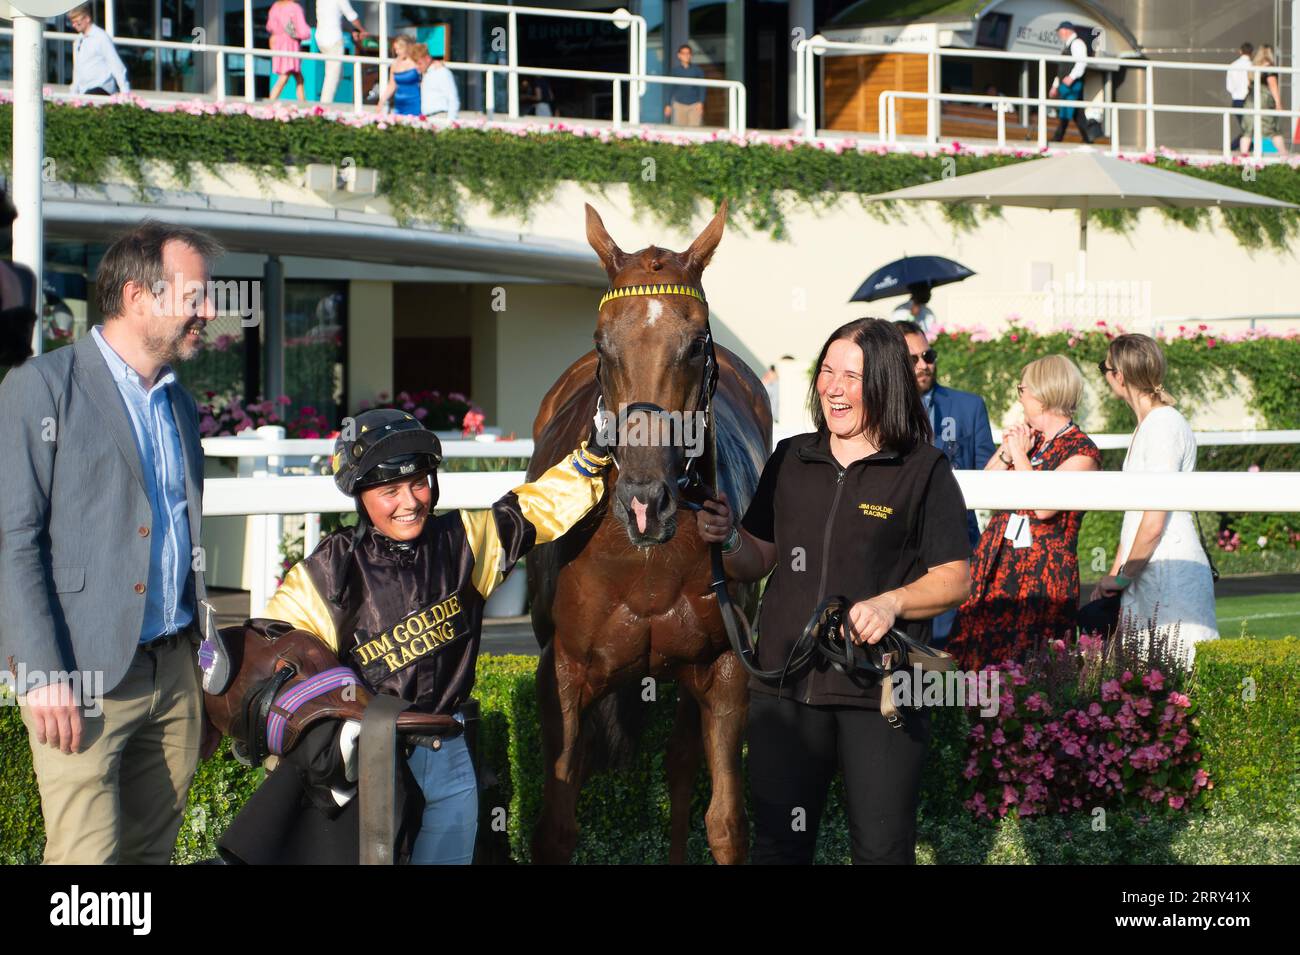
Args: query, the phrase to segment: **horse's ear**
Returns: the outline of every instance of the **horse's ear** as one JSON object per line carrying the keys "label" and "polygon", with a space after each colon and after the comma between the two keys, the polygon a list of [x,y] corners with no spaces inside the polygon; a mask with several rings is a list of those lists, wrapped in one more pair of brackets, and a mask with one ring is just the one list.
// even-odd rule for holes
{"label": "horse's ear", "polygon": [[622,268],[627,255],[617,245],[607,231],[600,216],[591,204],[586,204],[586,226],[588,242],[599,257],[603,266],[612,280]]}
{"label": "horse's ear", "polygon": [[697,277],[709,263],[723,233],[727,217],[728,203],[724,198],[716,214],[683,255],[689,268]]}

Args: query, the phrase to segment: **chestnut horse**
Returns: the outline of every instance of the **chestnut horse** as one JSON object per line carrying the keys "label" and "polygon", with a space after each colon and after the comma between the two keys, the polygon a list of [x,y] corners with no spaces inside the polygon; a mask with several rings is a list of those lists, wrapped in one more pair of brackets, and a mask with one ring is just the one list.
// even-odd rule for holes
{"label": "chestnut horse", "polygon": [[[643,679],[676,679],[680,693],[666,760],[671,806],[670,862],[684,862],[692,793],[701,758],[707,758],[713,793],[705,816],[709,847],[718,863],[743,863],[749,845],[739,761],[748,705],[747,674],[730,649],[711,582],[709,546],[698,537],[693,512],[678,513],[677,482],[692,469],[705,482],[726,491],[737,521],[751,499],[771,446],[771,412],[765,388],[741,358],[713,342],[700,279],[723,233],[726,204],[683,254],[653,247],[626,254],[612,240],[595,210],[587,205],[587,237],[609,275],[611,290],[625,290],[601,302],[594,337],[596,347],[569,367],[547,393],[535,421],[531,481],[586,438],[599,405],[610,412],[628,411],[603,501],[564,537],[529,553],[528,577],[535,634],[543,647],[537,674],[546,779],[532,851],[535,862],[568,862],[577,842],[576,804],[584,778],[618,746],[624,753],[647,706],[640,700]],[[633,441],[639,414],[647,410],[656,421],[678,414],[706,422],[703,434],[680,430],[678,443]],[[737,607],[752,603],[753,588],[732,586]]]}

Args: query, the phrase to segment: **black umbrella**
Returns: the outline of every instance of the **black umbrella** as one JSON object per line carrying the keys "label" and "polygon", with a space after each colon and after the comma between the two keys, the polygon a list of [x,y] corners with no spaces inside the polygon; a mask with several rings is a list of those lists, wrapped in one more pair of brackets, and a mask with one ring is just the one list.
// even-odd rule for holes
{"label": "black umbrella", "polygon": [[926,255],[903,257],[873,272],[862,284],[850,300],[868,302],[908,293],[913,285],[932,287],[961,281],[974,274],[972,270],[952,260],[940,256]]}

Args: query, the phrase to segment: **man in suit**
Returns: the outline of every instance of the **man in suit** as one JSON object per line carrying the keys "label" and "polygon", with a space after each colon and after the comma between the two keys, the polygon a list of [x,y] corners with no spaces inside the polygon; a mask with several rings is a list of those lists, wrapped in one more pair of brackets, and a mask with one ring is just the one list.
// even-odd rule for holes
{"label": "man in suit", "polygon": [[[929,414],[934,432],[934,445],[945,452],[954,470],[982,470],[995,451],[987,409],[984,400],[975,394],[945,387],[939,384],[937,378],[937,353],[930,345],[920,325],[910,321],[897,321],[897,325],[904,332],[923,402]],[[949,611],[934,618],[932,643],[940,647],[946,640],[956,616],[956,611]],[[967,511],[968,532],[972,548],[978,544],[980,533],[974,511]]]}
{"label": "man in suit", "polygon": [[95,294],[105,322],[75,344],[32,359],[7,373],[0,391],[0,608],[0,651],[16,679],[42,801],[48,863],[168,863],[201,749],[214,749],[217,740],[205,726],[196,653],[203,588],[199,550],[203,461],[195,400],[178,384],[170,363],[194,357],[214,310],[207,292],[210,264],[220,251],[216,242],[192,230],[147,220],[113,243],[99,266]]}

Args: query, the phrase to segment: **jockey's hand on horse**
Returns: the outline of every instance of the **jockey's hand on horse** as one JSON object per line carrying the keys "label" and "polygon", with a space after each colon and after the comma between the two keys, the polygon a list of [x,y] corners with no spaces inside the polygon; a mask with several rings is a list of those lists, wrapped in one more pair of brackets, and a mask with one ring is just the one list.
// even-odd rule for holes
{"label": "jockey's hand on horse", "polygon": [[845,636],[860,644],[876,644],[893,627],[901,609],[898,599],[894,593],[890,592],[853,604],[844,625]]}
{"label": "jockey's hand on horse", "polygon": [[711,544],[720,544],[726,541],[732,530],[732,516],[725,491],[718,491],[719,499],[704,501],[700,510],[696,512],[698,533],[703,540]]}

